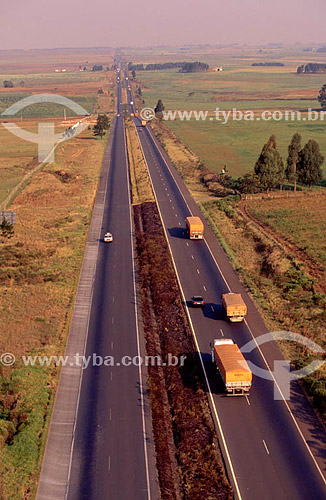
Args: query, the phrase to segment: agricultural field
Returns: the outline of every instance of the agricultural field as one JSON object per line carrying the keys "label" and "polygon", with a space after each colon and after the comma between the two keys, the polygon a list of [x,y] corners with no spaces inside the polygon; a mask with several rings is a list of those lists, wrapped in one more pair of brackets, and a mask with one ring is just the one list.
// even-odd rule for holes
{"label": "agricultural field", "polygon": [[[167,125],[212,171],[219,172],[226,165],[230,175],[239,176],[252,171],[263,145],[271,134],[275,134],[280,152],[286,161],[287,147],[294,133],[299,132],[305,142],[310,139],[315,139],[320,145],[322,153],[326,156],[325,120],[307,121],[307,109],[321,110],[316,99],[320,88],[326,81],[326,77],[322,75],[297,75],[296,70],[299,65],[309,61],[324,62],[326,56],[322,54],[308,54],[297,49],[292,50],[271,50],[260,53],[250,50],[244,54],[243,49],[221,50],[214,53],[197,52],[196,58],[211,65],[222,65],[224,71],[190,74],[181,74],[178,70],[158,71],[136,71],[136,78],[141,87],[146,106],[155,107],[158,99],[162,99],[166,110],[201,110],[209,112],[206,120],[186,119],[166,120]],[[265,121],[256,119],[264,110],[301,111],[302,121],[286,119]],[[215,108],[225,111],[231,111],[235,108],[244,111],[253,111],[255,120],[251,121],[229,119],[226,124],[221,114],[219,122],[215,119]],[[145,59],[137,58],[145,62],[161,62],[191,59],[188,55],[171,53],[169,58],[166,54],[159,59],[158,54],[151,60],[147,53]],[[285,67],[251,67],[252,62],[272,61],[284,62]],[[130,59],[137,63],[136,54],[130,54]]]}
{"label": "agricultural field", "polygon": [[[37,94],[52,94],[66,97],[79,104],[90,114],[103,113],[113,116],[115,109],[115,75],[114,71],[102,72],[79,72],[78,63],[86,60],[89,54],[70,54],[70,72],[62,73],[56,73],[53,68],[66,66],[68,55],[63,53],[61,64],[58,52],[54,51],[51,57],[36,55],[33,61],[33,57],[23,73],[18,55],[16,64],[20,69],[15,71],[15,65],[11,58],[11,66],[0,51],[0,113],[4,112],[9,106],[22,99]],[[38,153],[37,144],[25,141],[8,132],[4,127],[0,125],[0,204],[1,206],[14,187],[29,173],[36,168],[38,163],[37,158]],[[20,127],[30,132],[37,133],[39,119],[45,120],[55,124],[55,133],[62,132],[80,119],[73,111],[60,105],[49,103],[44,104],[36,104],[26,107],[15,119],[4,116],[1,122],[13,121]],[[2,83],[5,79],[13,82],[15,88],[3,88]],[[113,63],[113,55],[108,55],[106,60],[108,65]],[[89,66],[101,61],[97,55]],[[89,117],[89,122],[92,124],[96,117]],[[104,92],[98,95],[99,90]]]}

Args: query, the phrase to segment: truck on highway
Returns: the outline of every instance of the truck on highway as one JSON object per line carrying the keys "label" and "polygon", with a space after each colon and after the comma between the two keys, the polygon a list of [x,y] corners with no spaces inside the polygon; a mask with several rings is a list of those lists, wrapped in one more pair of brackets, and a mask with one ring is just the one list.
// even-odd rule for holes
{"label": "truck on highway", "polygon": [[240,293],[223,293],[222,296],[222,306],[226,317],[232,322],[239,322],[243,321],[247,313],[247,307]]}
{"label": "truck on highway", "polygon": [[146,127],[146,123],[147,124],[146,120],[141,120],[141,126]]}
{"label": "truck on highway", "polygon": [[215,339],[211,344],[211,353],[212,361],[216,367],[223,381],[227,395],[248,395],[252,384],[252,373],[238,346],[230,339]]}
{"label": "truck on highway", "polygon": [[204,230],[204,226],[200,218],[199,217],[195,217],[191,216],[193,217],[187,217],[186,220],[186,230],[187,234],[190,239],[201,239],[203,238]]}

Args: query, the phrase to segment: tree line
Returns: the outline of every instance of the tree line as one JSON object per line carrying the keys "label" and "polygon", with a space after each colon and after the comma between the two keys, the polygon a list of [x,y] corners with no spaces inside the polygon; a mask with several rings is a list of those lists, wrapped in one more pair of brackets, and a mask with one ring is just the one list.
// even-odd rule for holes
{"label": "tree line", "polygon": [[278,62],[257,62],[252,64],[253,67],[262,67],[260,66],[267,67],[279,67],[279,66],[283,67],[284,65],[284,63]]}
{"label": "tree line", "polygon": [[198,61],[193,62],[178,62],[156,63],[152,63],[145,65],[141,63],[139,64],[134,64],[131,62],[129,62],[127,67],[129,71],[144,71],[163,70],[179,68],[179,71],[183,73],[189,73],[205,71],[209,70],[209,65]]}
{"label": "tree line", "polygon": [[321,182],[323,178],[321,167],[324,161],[324,158],[320,151],[318,143],[314,140],[310,140],[302,147],[300,133],[295,133],[288,147],[288,154],[285,166],[277,147],[275,135],[271,136],[268,141],[263,147],[254,167],[254,171],[238,178],[234,178],[227,173],[227,166],[224,167],[221,174],[216,175],[214,180],[224,187],[232,190],[236,193],[257,193],[263,191],[270,192],[270,190],[279,186],[281,190],[283,186],[286,182],[293,183],[295,192],[297,189],[297,182],[309,186],[310,190],[313,184],[317,184]]}
{"label": "tree line", "polygon": [[296,191],[297,182],[306,185],[311,189],[312,185],[320,183],[323,179],[323,175],[321,167],[324,161],[324,156],[321,154],[319,145],[315,140],[311,139],[302,147],[301,143],[302,139],[300,133],[295,133],[288,147],[288,155],[285,167],[277,147],[275,135],[271,136],[268,141],[263,147],[259,157],[254,168],[254,173],[258,186],[268,192],[279,184],[280,188],[287,181],[294,183],[294,191]]}
{"label": "tree line", "polygon": [[307,63],[309,64],[299,66],[297,69],[297,73],[300,74],[316,74],[325,73],[326,71],[326,64],[316,63]]}

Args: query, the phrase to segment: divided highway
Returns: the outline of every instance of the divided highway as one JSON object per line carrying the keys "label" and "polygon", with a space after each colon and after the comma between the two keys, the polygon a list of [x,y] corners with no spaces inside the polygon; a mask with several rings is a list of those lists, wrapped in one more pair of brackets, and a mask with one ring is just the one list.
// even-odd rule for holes
{"label": "divided highway", "polygon": [[[326,484],[322,469],[325,464],[324,434],[318,435],[313,425],[316,421],[299,388],[295,385],[295,392],[300,409],[305,412],[301,417],[302,422],[313,422],[309,429],[302,429],[293,415],[291,406],[283,400],[274,400],[274,385],[272,381],[254,376],[251,397],[223,397],[217,385],[217,379],[210,360],[209,345],[212,339],[221,337],[232,338],[240,347],[253,339],[253,333],[257,336],[266,332],[262,321],[220,248],[213,252],[206,240],[192,242],[185,237],[185,218],[190,215],[199,215],[187,196],[185,187],[159,146],[153,134],[148,128],[140,126],[140,119],[134,118],[141,144],[148,167],[185,300],[189,300],[194,295],[204,295],[206,305],[204,310],[189,310],[189,316],[194,330],[206,375],[211,399],[211,404],[229,475],[237,498],[245,500],[326,499]],[[231,324],[221,319],[221,294],[230,290],[241,292],[249,306],[248,323]],[[273,360],[282,358],[275,343],[267,343],[260,352],[257,348],[244,356],[260,368],[267,370],[266,362],[273,369]],[[314,445],[317,457],[313,456],[309,445]],[[132,93],[127,91],[129,104],[132,100]],[[130,104],[129,110],[134,113],[134,106]],[[211,234],[206,223],[206,235]],[[217,263],[216,253],[222,256]]]}
{"label": "divided highway", "polygon": [[[149,439],[146,430],[147,410],[143,396],[142,373],[138,366],[93,366],[91,361],[82,378],[67,498],[71,500],[119,500],[149,500],[158,496],[151,495],[150,460],[147,443]],[[114,356],[115,362],[120,362],[123,356],[136,356],[141,354],[141,343],[138,330],[134,276],[134,259],[132,243],[132,229],[129,184],[124,126],[121,102],[121,84],[118,84],[118,115],[116,119],[103,218],[102,237],[107,230],[113,233],[113,243],[100,243],[85,358],[94,354],[101,357]]]}

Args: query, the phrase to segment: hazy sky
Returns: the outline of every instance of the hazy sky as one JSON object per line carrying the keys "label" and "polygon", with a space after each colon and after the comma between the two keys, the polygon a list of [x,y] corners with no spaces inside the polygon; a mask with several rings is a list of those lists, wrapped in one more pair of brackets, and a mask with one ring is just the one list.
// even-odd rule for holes
{"label": "hazy sky", "polygon": [[326,0],[134,0],[1,0],[0,21],[0,49],[25,48],[39,48],[91,46],[112,46],[131,45],[138,46],[168,44],[205,43],[261,43],[277,41],[284,42],[326,42],[325,24]]}

